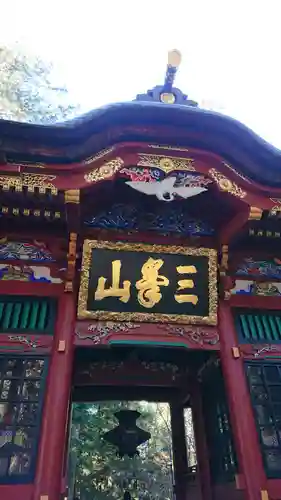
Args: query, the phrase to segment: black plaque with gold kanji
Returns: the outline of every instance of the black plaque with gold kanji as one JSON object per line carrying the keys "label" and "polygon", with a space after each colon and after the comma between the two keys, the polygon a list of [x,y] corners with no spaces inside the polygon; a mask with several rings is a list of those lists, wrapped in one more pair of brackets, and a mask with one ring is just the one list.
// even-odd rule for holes
{"label": "black plaque with gold kanji", "polygon": [[202,248],[198,249],[168,246],[105,242],[86,241],[84,247],[84,253],[80,291],[78,317],[83,317],[121,321],[158,321],[186,323],[199,323],[216,324],[217,292],[216,277],[217,273],[216,262],[216,254],[214,250]]}

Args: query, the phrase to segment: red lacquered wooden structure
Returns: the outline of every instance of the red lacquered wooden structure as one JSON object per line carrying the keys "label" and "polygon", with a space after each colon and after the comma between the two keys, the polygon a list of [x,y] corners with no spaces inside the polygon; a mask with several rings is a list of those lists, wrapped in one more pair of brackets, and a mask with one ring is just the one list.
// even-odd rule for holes
{"label": "red lacquered wooden structure", "polygon": [[[113,389],[128,398],[137,385],[140,395],[165,391],[171,403],[175,472],[175,494],[177,499],[219,500],[224,498],[252,500],[281,499],[281,274],[280,246],[281,224],[281,154],[239,123],[225,116],[201,109],[173,86],[177,63],[170,59],[164,85],[138,96],[134,102],[110,105],[67,123],[47,126],[0,121],[0,233],[0,497],[6,500],[58,500],[67,497],[67,448],[71,398],[91,393],[91,387],[109,394]],[[99,299],[95,289],[96,258],[103,265],[110,250],[115,260],[122,256],[123,270],[129,253],[138,262],[149,254],[156,262],[158,254],[165,263],[168,254],[172,267],[175,258],[186,259],[187,265],[203,266],[200,284],[190,274],[188,287],[198,293],[198,303],[166,301],[164,311],[158,294],[165,296],[163,283],[144,298],[149,304],[129,306],[117,296]],[[184,440],[183,409],[188,404],[192,408],[198,461],[195,483],[189,481]],[[171,377],[169,363],[177,365],[178,375]],[[167,294],[174,279],[168,275]],[[210,255],[212,261],[208,272],[205,264]],[[130,362],[132,352],[140,362]],[[165,267],[159,266],[159,274],[163,275]],[[116,370],[108,368],[113,361]],[[133,290],[134,280],[129,278]]]}

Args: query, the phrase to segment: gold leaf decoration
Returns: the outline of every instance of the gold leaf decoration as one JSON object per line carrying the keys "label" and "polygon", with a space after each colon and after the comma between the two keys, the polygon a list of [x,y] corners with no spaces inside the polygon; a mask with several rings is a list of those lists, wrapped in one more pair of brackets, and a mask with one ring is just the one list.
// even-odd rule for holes
{"label": "gold leaf decoration", "polygon": [[50,189],[52,194],[56,195],[58,190],[52,182],[57,177],[53,175],[35,174],[28,173],[24,173],[19,176],[10,176],[0,175],[0,185],[3,189],[7,191],[13,188],[17,191],[22,191],[25,186],[29,192],[34,192],[35,188],[38,188],[40,193],[45,193],[47,189]]}
{"label": "gold leaf decoration", "polygon": [[216,170],[216,169],[213,168],[209,170],[210,177],[211,176],[217,184],[221,191],[227,192],[234,196],[239,197],[237,198],[243,199],[247,194],[246,192],[241,189],[238,185]]}
{"label": "gold leaf decoration", "polygon": [[99,167],[92,170],[83,176],[87,183],[95,183],[110,178],[121,169],[124,165],[124,161],[119,157],[117,157],[117,158],[105,163],[105,164]]}
{"label": "gold leaf decoration", "polygon": [[147,167],[157,168],[161,170],[167,174],[173,171],[179,170],[184,171],[195,171],[194,160],[190,158],[179,158],[162,155],[157,155],[139,154],[139,160],[137,165]]}

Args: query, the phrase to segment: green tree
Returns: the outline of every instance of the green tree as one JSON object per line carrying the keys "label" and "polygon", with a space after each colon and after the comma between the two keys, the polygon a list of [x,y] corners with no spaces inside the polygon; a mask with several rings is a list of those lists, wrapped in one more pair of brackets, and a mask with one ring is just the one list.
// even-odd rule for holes
{"label": "green tree", "polygon": [[12,47],[4,46],[0,47],[0,118],[24,122],[31,122],[47,124],[71,118],[78,113],[79,106],[72,104],[67,90],[65,86],[55,85],[55,76],[53,64],[44,61],[40,58],[16,44]]}
{"label": "green tree", "polygon": [[[125,489],[129,489],[133,498],[163,500],[172,499],[172,449],[171,430],[168,405],[163,403],[133,402],[115,402],[103,402],[97,405],[90,405],[80,404],[74,405],[71,447],[71,455],[70,468],[75,476],[75,490],[81,500],[104,499],[121,499]],[[117,423],[114,413],[122,408],[136,409],[142,414],[138,421],[138,425],[151,433],[151,439],[139,447],[139,457],[131,459],[127,457],[119,458],[116,454],[116,449],[108,443],[102,439],[102,434],[115,427]]]}

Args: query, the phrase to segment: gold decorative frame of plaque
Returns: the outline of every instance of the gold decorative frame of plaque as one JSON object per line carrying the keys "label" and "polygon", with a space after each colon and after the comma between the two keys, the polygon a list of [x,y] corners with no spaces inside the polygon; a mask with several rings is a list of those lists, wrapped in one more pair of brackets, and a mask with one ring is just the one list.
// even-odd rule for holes
{"label": "gold decorative frame of plaque", "polygon": [[[136,322],[194,324],[217,325],[217,307],[218,303],[217,280],[217,253],[215,249],[201,248],[190,248],[181,246],[155,245],[139,243],[116,242],[89,240],[85,240],[83,247],[83,254],[80,285],[78,304],[78,319],[88,319],[113,321],[129,321]],[[208,285],[209,305],[208,316],[202,316],[178,314],[170,314],[138,312],[113,312],[101,310],[91,311],[87,309],[92,252],[93,249],[104,249],[136,252],[178,254],[190,256],[204,256],[208,257],[208,275],[209,281]]]}

